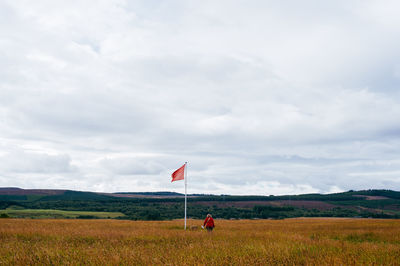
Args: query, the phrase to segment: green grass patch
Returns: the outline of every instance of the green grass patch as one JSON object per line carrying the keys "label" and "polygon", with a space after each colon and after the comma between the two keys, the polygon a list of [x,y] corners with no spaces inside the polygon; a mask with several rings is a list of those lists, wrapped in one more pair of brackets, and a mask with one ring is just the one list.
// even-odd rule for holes
{"label": "green grass patch", "polygon": [[347,235],[344,239],[347,241],[352,242],[378,242],[379,240],[379,238],[374,234],[369,232],[367,233],[359,234],[355,233]]}
{"label": "green grass patch", "polygon": [[12,218],[61,218],[59,219],[66,218],[99,219],[107,219],[126,216],[120,212],[102,212],[80,211],[69,211],[46,209],[17,209],[9,208],[4,210],[0,210],[0,215],[5,214]]}
{"label": "green grass patch", "polygon": [[353,233],[346,235],[340,235],[342,236],[336,235],[331,237],[331,239],[345,241],[356,243],[369,242],[382,242],[382,240],[380,240],[379,236],[371,232],[366,232],[368,233]]}

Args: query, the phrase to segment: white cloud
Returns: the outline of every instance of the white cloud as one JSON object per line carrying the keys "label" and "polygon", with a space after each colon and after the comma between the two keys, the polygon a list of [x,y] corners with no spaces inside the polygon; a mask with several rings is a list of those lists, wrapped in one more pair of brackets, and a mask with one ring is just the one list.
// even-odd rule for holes
{"label": "white cloud", "polygon": [[[397,188],[400,182],[394,173],[400,170],[398,163],[386,164],[396,159],[400,148],[398,120],[400,116],[398,67],[400,38],[396,2],[362,1],[339,1],[328,3],[286,1],[282,2],[207,1],[200,3],[181,1],[157,2],[107,0],[95,1],[56,2],[48,1],[3,1],[0,6],[0,143],[4,163],[0,169],[1,183],[8,186],[21,185],[103,191],[181,190],[181,186],[170,182],[170,173],[185,161],[189,161],[192,191],[198,193],[282,194],[287,193],[324,192],[362,188]],[[213,180],[205,185],[203,180]]]}

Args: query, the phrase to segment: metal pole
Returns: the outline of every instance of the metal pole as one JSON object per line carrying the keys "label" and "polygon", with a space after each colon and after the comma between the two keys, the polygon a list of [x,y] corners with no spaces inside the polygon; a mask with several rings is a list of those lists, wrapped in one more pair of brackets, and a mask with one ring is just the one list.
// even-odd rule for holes
{"label": "metal pole", "polygon": [[184,180],[185,178],[185,213],[184,224],[184,228],[186,231],[186,227],[187,213],[187,162],[185,162],[185,169],[184,171],[185,175]]}

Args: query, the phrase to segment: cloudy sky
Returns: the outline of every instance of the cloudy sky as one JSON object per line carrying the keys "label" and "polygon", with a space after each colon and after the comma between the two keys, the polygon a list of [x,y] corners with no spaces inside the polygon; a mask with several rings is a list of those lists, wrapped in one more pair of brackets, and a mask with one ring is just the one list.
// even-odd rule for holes
{"label": "cloudy sky", "polygon": [[0,187],[68,189],[109,192],[124,191],[170,191],[183,192],[183,181],[170,183],[172,171],[188,161],[189,193],[278,195],[316,192],[324,193],[358,189],[381,188],[400,190],[400,28],[400,1],[358,0],[208,1],[148,0],[144,1],[104,0],[43,1],[0,0]]}

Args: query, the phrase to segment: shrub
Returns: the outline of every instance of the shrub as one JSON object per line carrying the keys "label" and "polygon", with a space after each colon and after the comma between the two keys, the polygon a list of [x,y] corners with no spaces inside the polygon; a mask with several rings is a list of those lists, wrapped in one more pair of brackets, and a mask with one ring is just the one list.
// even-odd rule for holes
{"label": "shrub", "polygon": [[7,214],[5,213],[1,213],[3,214],[0,214],[0,218],[9,218],[11,217]]}

